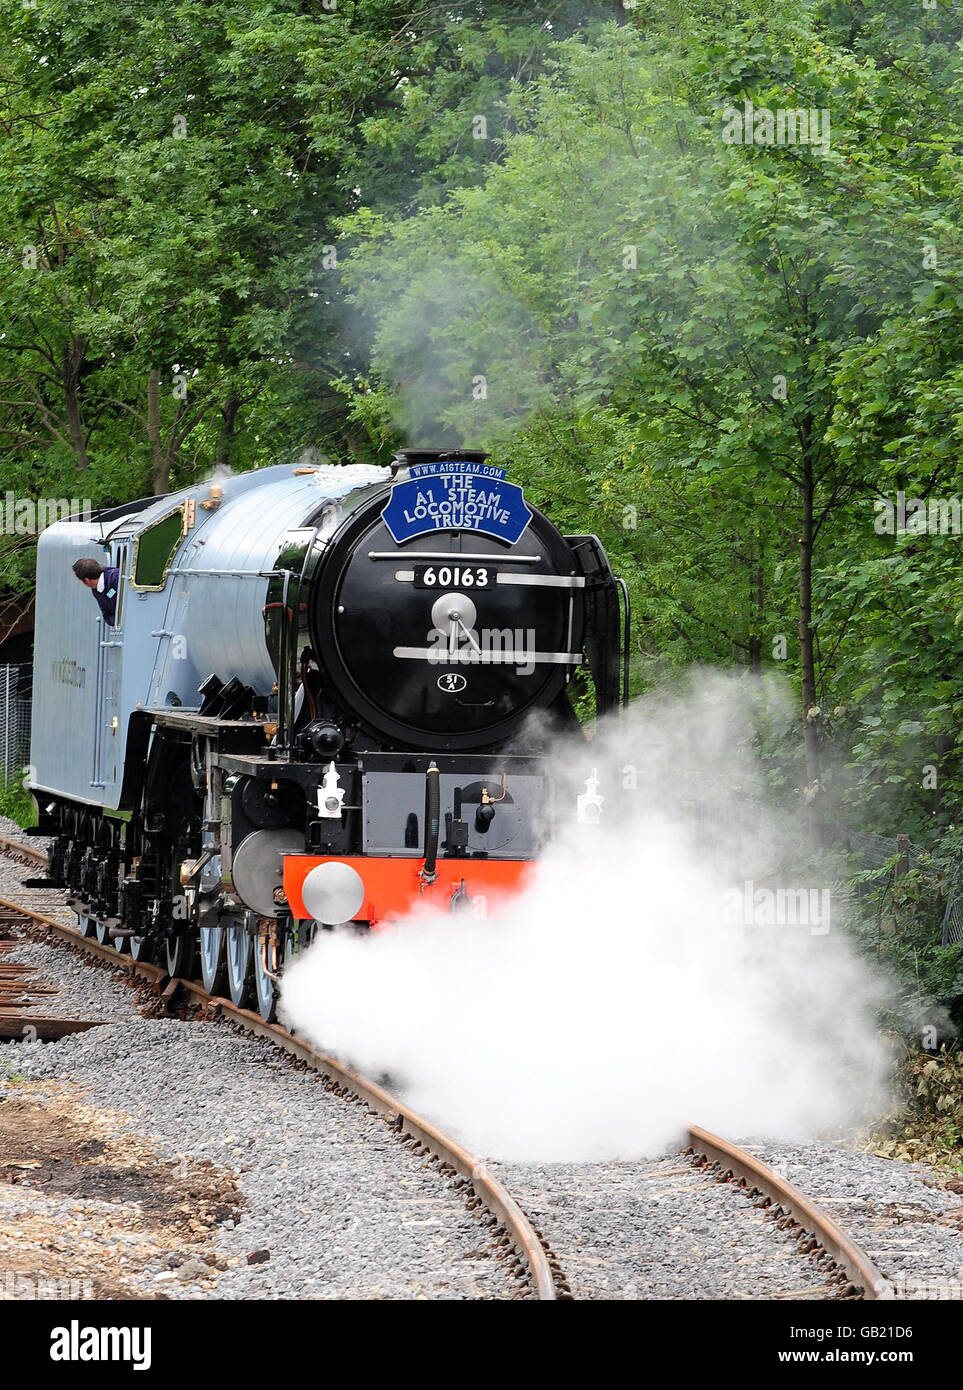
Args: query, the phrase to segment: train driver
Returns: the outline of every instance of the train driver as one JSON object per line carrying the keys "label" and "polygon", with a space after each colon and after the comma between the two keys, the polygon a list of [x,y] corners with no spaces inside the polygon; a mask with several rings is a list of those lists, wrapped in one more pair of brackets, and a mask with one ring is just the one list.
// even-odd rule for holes
{"label": "train driver", "polygon": [[72,567],[74,574],[86,587],[90,588],[107,625],[114,627],[119,579],[119,570],[115,567],[104,567],[96,559],[87,557],[76,560]]}

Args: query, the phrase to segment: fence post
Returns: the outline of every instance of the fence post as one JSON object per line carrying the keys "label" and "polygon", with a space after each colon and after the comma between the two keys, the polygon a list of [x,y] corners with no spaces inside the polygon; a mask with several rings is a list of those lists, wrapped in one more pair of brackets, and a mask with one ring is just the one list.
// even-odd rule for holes
{"label": "fence post", "polygon": [[907,873],[909,869],[910,837],[905,834],[900,834],[896,836],[897,842],[897,851],[899,858],[896,867],[896,876],[901,876]]}
{"label": "fence post", "polygon": [[11,693],[11,668],[9,664],[5,668],[5,697],[4,720],[4,785],[8,783],[10,779],[9,773],[10,755],[10,732],[12,716]]}

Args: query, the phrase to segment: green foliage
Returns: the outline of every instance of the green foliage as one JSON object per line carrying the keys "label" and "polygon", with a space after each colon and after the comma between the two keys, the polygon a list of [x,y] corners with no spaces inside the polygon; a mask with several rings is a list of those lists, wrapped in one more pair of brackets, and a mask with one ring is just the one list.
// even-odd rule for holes
{"label": "green foliage", "polygon": [[[855,828],[908,833],[932,858],[868,903],[867,946],[901,971],[909,989],[951,1003],[962,991],[958,959],[936,947],[945,875],[958,858],[963,775],[963,608],[958,535],[881,526],[900,497],[941,506],[963,494],[963,74],[961,10],[950,1],[916,13],[849,0],[777,7],[765,0],[514,3],[492,0],[413,7],[396,0],[303,0],[180,0],[161,12],[142,0],[106,0],[95,8],[48,0],[1,11],[0,430],[5,489],[105,503],[177,486],[219,464],[246,469],[309,451],[328,459],[382,460],[399,442],[484,444],[564,530],[599,534],[633,601],[632,689],[637,694],[695,663],[781,670],[797,687],[800,711],[793,747],[780,750],[778,779],[827,814],[829,834]],[[748,102],[757,110],[820,110],[832,115],[828,145],[729,143],[723,131]],[[30,589],[31,538],[0,535],[0,600]]]}
{"label": "green foliage", "polygon": [[[870,24],[864,7],[838,4],[792,13],[768,6],[682,4],[558,42],[538,79],[508,95],[512,116],[497,161],[399,219],[364,205],[339,224],[353,245],[343,273],[349,301],[372,332],[372,369],[364,377],[381,419],[413,438],[486,444],[561,525],[596,530],[631,590],[635,617],[634,691],[691,662],[777,667],[801,682],[806,754],[787,775],[828,797],[833,827],[901,831],[933,846],[934,861],[871,903],[867,942],[906,983],[907,996],[953,1003],[963,992],[959,952],[939,948],[943,877],[959,855],[961,684],[959,537],[879,535],[877,507],[905,487],[924,499],[961,489],[963,350],[959,245],[961,120],[958,27],[949,11],[914,24],[892,15]],[[833,115],[829,148],[726,144],[722,113],[750,101],[758,108],[817,108]]]}
{"label": "green foliage", "polygon": [[963,1175],[963,1053],[956,1049],[942,1048],[939,1053],[912,1052],[897,1065],[894,1078],[896,1091],[902,1102],[902,1108],[870,1136],[863,1147],[881,1156],[925,1163],[939,1170]]}
{"label": "green foliage", "polygon": [[892,1004],[891,1025],[897,1028],[922,1027],[928,1019],[939,1024],[942,1016],[932,1013],[933,1005],[947,1009],[955,1027],[963,1026],[963,944],[941,946],[941,927],[948,893],[954,889],[963,852],[963,831],[947,832],[934,853],[925,852],[905,873],[896,856],[883,869],[856,873],[852,881],[863,890],[854,930],[867,951],[901,984]]}
{"label": "green foliage", "polygon": [[37,824],[37,814],[32,797],[22,786],[19,781],[6,782],[0,781],[0,813],[25,828]]}
{"label": "green foliage", "polygon": [[[183,0],[159,12],[144,0],[108,0],[93,8],[46,0],[39,7],[7,6],[1,11],[0,172],[0,446],[5,454],[4,485],[18,495],[75,497],[99,505],[177,487],[219,464],[246,468],[316,450],[326,457],[373,458],[381,445],[338,383],[349,377],[359,388],[367,363],[361,327],[343,308],[335,221],[360,203],[395,208],[442,196],[450,181],[468,181],[501,151],[508,92],[537,73],[554,41],[593,22],[592,4],[518,6],[477,1],[413,12],[399,0],[356,0],[352,3],[220,0],[203,6]],[[22,593],[33,561],[30,542],[0,539],[0,591]],[[487,138],[473,139],[475,113],[486,117]]]}

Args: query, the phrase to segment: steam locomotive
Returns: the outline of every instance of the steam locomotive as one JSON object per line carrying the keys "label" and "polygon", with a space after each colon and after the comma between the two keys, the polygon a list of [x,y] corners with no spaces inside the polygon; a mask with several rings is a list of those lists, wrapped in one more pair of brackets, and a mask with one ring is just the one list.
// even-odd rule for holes
{"label": "steam locomotive", "polygon": [[[56,523],[39,536],[31,786],[39,810],[35,834],[54,837],[45,884],[65,887],[84,931],[144,959],[158,956],[173,977],[199,972],[205,987],[272,1018],[283,965],[321,929],[352,922],[362,931],[399,918],[419,903],[482,914],[498,896],[519,889],[555,813],[544,743],[556,729],[577,725],[570,696],[575,676],[602,715],[625,699],[628,604],[597,537],[563,536],[481,452],[405,449],[388,466],[272,466]],[[115,622],[111,627],[70,572],[76,558],[102,554],[119,572]]]}

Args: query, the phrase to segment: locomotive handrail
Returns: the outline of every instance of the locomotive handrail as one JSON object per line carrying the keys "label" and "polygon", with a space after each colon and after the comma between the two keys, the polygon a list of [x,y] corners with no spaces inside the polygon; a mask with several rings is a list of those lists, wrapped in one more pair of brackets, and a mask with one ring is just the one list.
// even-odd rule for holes
{"label": "locomotive handrail", "polygon": [[[282,608],[282,618],[280,630],[280,646],[278,664],[278,725],[276,733],[276,745],[279,750],[287,750],[287,706],[288,684],[293,682],[293,667],[286,670],[289,644],[289,633],[288,600],[291,571],[286,569],[283,573]],[[292,725],[293,723],[293,700],[292,702]]]}
{"label": "locomotive handrail", "polygon": [[[271,577],[283,577],[281,641],[278,664],[279,683],[277,747],[290,753],[294,743],[297,672],[297,615],[292,610],[288,601],[291,582],[294,578],[294,572],[288,568],[270,571]],[[296,602],[300,605],[306,578],[309,560],[312,555],[321,530],[320,525],[315,525],[311,539],[305,550],[300,575],[297,580]],[[286,670],[286,680],[281,680],[279,675]]]}
{"label": "locomotive handrail", "polygon": [[270,577],[284,573],[280,571],[270,571],[246,569],[206,568],[196,568],[185,566],[172,568],[168,572],[168,576],[177,576],[184,575],[190,578],[206,575],[243,578]]}
{"label": "locomotive handrail", "polygon": [[630,635],[631,611],[631,603],[627,582],[619,576],[613,576],[617,585],[622,593],[624,610],[622,638],[622,708],[627,710],[629,703]]}
{"label": "locomotive handrail", "polygon": [[426,814],[425,837],[425,859],[420,875],[426,883],[433,883],[437,877],[436,867],[440,833],[440,772],[433,760],[426,772]]}
{"label": "locomotive handrail", "polygon": [[449,562],[455,559],[462,561],[466,560],[510,563],[538,564],[543,557],[536,555],[527,555],[469,552],[449,552],[408,550],[399,551],[368,551],[368,558],[374,560],[392,560],[396,562],[412,559],[423,559],[442,560]]}

